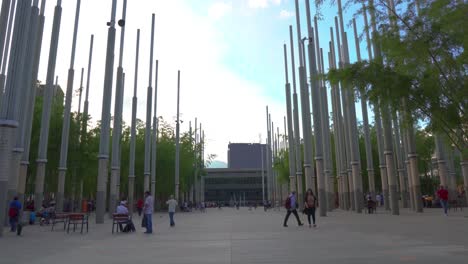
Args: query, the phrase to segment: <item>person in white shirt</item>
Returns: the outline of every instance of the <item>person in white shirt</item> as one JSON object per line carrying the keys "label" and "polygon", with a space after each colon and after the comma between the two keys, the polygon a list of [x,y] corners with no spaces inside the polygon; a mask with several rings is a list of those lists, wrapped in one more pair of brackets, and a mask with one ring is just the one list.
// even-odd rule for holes
{"label": "person in white shirt", "polygon": [[[129,213],[127,206],[127,202],[124,200],[123,199],[117,207],[116,210],[117,215],[118,214],[123,214],[128,215]],[[131,221],[129,218],[127,222],[119,222],[119,228],[121,232],[125,232],[124,231],[126,228],[123,227],[123,224],[125,224],[127,225],[131,223]]]}
{"label": "person in white shirt", "polygon": [[152,217],[154,205],[154,200],[149,191],[146,191],[145,194],[145,201],[143,211],[144,211],[144,215],[146,226],[146,230],[145,234],[151,234],[152,232]]}
{"label": "person in white shirt", "polygon": [[116,211],[117,214],[127,214],[127,216],[129,212],[127,206],[127,202],[125,201],[121,201],[119,205],[117,206]]}
{"label": "person in white shirt", "polygon": [[170,220],[170,226],[173,227],[175,226],[174,217],[174,213],[175,215],[176,208],[178,204],[176,200],[175,200],[173,195],[171,195],[169,200],[165,203],[168,205],[168,209]]}

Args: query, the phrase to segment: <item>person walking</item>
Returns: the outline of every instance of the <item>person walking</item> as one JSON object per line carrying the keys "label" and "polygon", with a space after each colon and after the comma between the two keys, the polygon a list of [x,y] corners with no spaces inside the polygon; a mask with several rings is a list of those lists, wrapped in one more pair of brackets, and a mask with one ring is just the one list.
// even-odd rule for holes
{"label": "person walking", "polygon": [[308,219],[309,227],[310,228],[312,227],[311,222],[311,218],[312,216],[313,223],[313,227],[316,227],[316,219],[315,214],[317,202],[317,200],[312,190],[312,189],[309,188],[306,193],[304,201],[305,201],[304,204],[305,207],[304,212],[306,214]]}
{"label": "person walking", "polygon": [[149,191],[146,191],[145,194],[145,200],[143,209],[146,226],[146,230],[145,234],[151,234],[152,232],[152,217],[154,205],[154,200]]}
{"label": "person walking", "polygon": [[439,189],[437,192],[437,196],[438,196],[442,207],[444,211],[445,216],[449,215],[448,214],[448,192],[444,187],[443,185],[440,185]]}
{"label": "person walking", "polygon": [[286,217],[285,217],[283,226],[286,227],[288,227],[287,222],[292,212],[295,216],[297,220],[299,226],[300,226],[304,225],[301,222],[297,212],[297,203],[296,194],[294,190],[288,197],[286,200],[285,205],[286,210],[287,208],[287,212]]}
{"label": "person walking", "polygon": [[137,207],[138,215],[141,216],[144,204],[144,203],[143,199],[139,198],[141,199],[138,199],[136,207]]}
{"label": "person walking", "polygon": [[22,206],[20,201],[19,201],[17,196],[16,195],[10,203],[9,206],[8,216],[9,214],[10,231],[12,232],[16,232],[19,221],[20,214]]}
{"label": "person walking", "polygon": [[171,195],[169,200],[165,203],[168,205],[168,210],[170,221],[170,226],[173,227],[175,226],[174,217],[175,212],[178,204],[176,200],[175,200],[173,195]]}

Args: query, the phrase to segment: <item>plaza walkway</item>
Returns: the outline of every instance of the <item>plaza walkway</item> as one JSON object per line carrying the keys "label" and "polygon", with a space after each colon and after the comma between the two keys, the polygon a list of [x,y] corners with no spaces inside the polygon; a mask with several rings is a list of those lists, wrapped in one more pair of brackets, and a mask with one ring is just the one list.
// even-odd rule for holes
{"label": "plaza walkway", "polygon": [[51,233],[50,227],[26,226],[22,238],[9,233],[0,239],[0,263],[17,264],[44,264],[61,263],[65,264],[90,263],[162,263],[198,263],[202,264],[213,263],[219,264],[230,263],[354,263],[358,264],[367,263],[468,263],[468,210],[451,214],[447,217],[443,216],[440,210],[432,209],[420,216],[402,209],[402,216],[393,216],[381,212],[375,215],[359,214],[340,211],[332,212],[327,218],[318,218],[318,228],[298,227],[294,217],[290,218],[288,229],[282,226],[284,212],[256,210],[223,208],[222,210],[212,209],[203,214],[198,212],[176,214],[176,228],[170,228],[167,214],[158,214],[154,215],[155,235],[145,235],[139,225],[139,216],[134,217],[138,233],[124,234],[111,234],[111,222],[106,218],[106,224],[96,225],[92,220],[88,234],[66,233],[59,229]]}

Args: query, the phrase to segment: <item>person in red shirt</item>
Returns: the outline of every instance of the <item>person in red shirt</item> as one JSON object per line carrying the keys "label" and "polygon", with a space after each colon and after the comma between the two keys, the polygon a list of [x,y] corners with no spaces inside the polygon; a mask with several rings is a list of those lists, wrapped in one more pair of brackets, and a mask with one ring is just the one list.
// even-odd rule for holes
{"label": "person in red shirt", "polygon": [[143,207],[144,204],[143,199],[140,198],[137,202],[137,209],[139,216],[141,216]]}
{"label": "person in red shirt", "polygon": [[438,192],[437,190],[437,195],[439,198],[441,204],[444,210],[444,213],[447,217],[448,205],[448,192],[444,187],[442,184],[439,188]]}

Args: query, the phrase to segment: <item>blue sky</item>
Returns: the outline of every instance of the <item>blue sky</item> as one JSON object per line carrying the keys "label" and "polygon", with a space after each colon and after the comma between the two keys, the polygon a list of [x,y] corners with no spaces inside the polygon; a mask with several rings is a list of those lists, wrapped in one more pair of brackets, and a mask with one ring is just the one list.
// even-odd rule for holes
{"label": "blue sky", "polygon": [[[283,118],[285,111],[283,45],[286,41],[289,47],[289,25],[296,27],[294,0],[141,0],[128,2],[123,66],[126,77],[123,118],[129,125],[131,114],[131,105],[134,77],[136,30],[141,28],[139,73],[138,78],[138,108],[137,117],[144,120],[146,107],[146,89],[148,85],[151,13],[156,13],[155,58],[159,60],[158,109],[157,115],[169,122],[174,122],[175,112],[177,70],[181,70],[181,107],[182,131],[187,131],[190,122],[196,118],[203,123],[207,142],[206,154],[216,154],[219,160],[227,161],[227,146],[229,142],[257,142],[266,136],[265,106],[269,105],[275,125],[283,132]],[[109,19],[112,0],[82,0],[75,66],[74,91],[79,87],[79,74],[81,67],[87,68],[90,35],[95,34],[92,72],[90,79],[90,113],[94,121],[101,119],[102,93],[107,32],[106,23]],[[66,87],[76,1],[62,1],[63,8],[56,74],[62,87]],[[45,80],[53,12],[56,2],[48,0],[46,8],[46,20],[39,75],[39,80]],[[334,25],[334,17],[337,13],[337,7],[326,2],[322,8],[323,19],[319,24],[321,47],[328,53],[329,27]],[[347,28],[351,59],[355,62],[355,47],[351,28]],[[305,1],[300,0],[302,33],[306,36]],[[116,60],[118,55],[121,29],[117,27]],[[349,22],[355,10],[349,10],[345,17],[345,25]],[[76,94],[72,99],[72,109],[78,109],[78,98]],[[363,41],[360,50],[365,59],[367,52]],[[118,19],[122,11],[122,0],[118,0]],[[362,27],[362,18],[358,18],[358,28]],[[312,5],[312,15],[316,12]]]}

